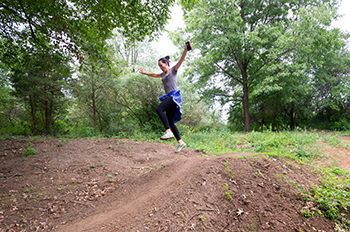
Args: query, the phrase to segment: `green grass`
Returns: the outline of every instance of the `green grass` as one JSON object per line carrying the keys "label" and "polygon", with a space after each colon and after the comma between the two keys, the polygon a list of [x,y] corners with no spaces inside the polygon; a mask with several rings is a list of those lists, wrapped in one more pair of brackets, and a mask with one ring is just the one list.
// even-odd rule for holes
{"label": "green grass", "polygon": [[[324,133],[320,133],[298,130],[300,131],[289,131],[273,132],[269,130],[261,132],[252,132],[246,133],[236,132],[232,132],[226,127],[217,128],[213,127],[199,131],[193,130],[183,125],[179,125],[180,134],[183,140],[187,143],[187,147],[213,155],[219,155],[227,153],[251,153],[264,154],[277,157],[286,157],[297,160],[310,161],[323,158],[322,147],[318,142],[320,140],[334,147],[349,147],[338,138],[338,134]],[[129,136],[128,139],[165,143],[175,145],[177,141],[173,140],[164,141],[158,140],[162,133],[149,132],[151,133],[137,132],[133,136]]]}

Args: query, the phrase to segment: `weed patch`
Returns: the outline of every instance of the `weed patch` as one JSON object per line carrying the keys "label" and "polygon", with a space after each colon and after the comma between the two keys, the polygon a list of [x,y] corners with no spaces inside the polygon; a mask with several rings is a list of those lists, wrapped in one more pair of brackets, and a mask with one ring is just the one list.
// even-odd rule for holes
{"label": "weed patch", "polygon": [[350,225],[350,215],[348,209],[350,206],[350,178],[349,180],[350,174],[349,172],[342,171],[338,168],[332,169],[327,168],[320,171],[322,176],[321,185],[317,186],[312,186],[310,190],[304,194],[307,201],[311,201],[316,203],[319,209],[325,217],[330,218],[341,223],[344,227],[348,228]]}
{"label": "weed patch", "polygon": [[34,155],[38,153],[38,151],[36,151],[36,150],[32,148],[32,146],[31,142],[29,142],[27,148],[27,149],[22,152],[22,156],[25,157],[30,155]]}

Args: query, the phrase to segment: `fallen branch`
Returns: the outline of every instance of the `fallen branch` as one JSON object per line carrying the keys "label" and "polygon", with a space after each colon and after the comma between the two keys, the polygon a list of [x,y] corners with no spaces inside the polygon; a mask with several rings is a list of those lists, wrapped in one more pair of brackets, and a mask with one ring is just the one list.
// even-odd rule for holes
{"label": "fallen branch", "polygon": [[138,169],[142,170],[146,169],[150,169],[152,167],[134,167],[130,166],[131,169]]}
{"label": "fallen branch", "polygon": [[88,150],[92,149],[95,145],[94,143],[94,145],[86,149],[87,150]]}
{"label": "fallen branch", "polygon": [[13,150],[20,148],[18,147],[10,147],[8,148],[4,148],[1,150],[0,151]]}
{"label": "fallen branch", "polygon": [[200,211],[215,211],[215,209],[197,209]]}
{"label": "fallen branch", "polygon": [[15,174],[13,174],[1,175],[0,178],[5,178],[17,176],[23,176],[23,174],[17,173]]}
{"label": "fallen branch", "polygon": [[34,174],[46,174],[46,172],[34,172]]}

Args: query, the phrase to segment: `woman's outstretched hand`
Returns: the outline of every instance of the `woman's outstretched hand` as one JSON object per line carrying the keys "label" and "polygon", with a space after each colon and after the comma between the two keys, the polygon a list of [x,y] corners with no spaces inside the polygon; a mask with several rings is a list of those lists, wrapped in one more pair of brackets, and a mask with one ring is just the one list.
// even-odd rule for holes
{"label": "woman's outstretched hand", "polygon": [[140,68],[139,71],[139,73],[152,77],[157,78],[161,78],[162,77],[161,74],[151,73],[149,73],[145,72],[143,68]]}
{"label": "woman's outstretched hand", "polygon": [[146,73],[143,68],[140,68],[139,73],[143,74],[147,74]]}
{"label": "woman's outstretched hand", "polygon": [[[188,45],[189,44],[185,43],[185,50],[187,53],[188,49]],[[191,46],[190,42],[189,45],[190,46]]]}

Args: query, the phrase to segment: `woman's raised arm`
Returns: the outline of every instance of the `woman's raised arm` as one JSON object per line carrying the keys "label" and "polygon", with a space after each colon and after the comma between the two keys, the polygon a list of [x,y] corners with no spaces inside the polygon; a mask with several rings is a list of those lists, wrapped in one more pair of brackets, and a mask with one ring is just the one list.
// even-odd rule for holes
{"label": "woman's raised arm", "polygon": [[174,67],[174,68],[177,72],[178,70],[182,64],[187,54],[187,50],[188,52],[187,48],[187,44],[185,44],[185,49],[179,61]]}

